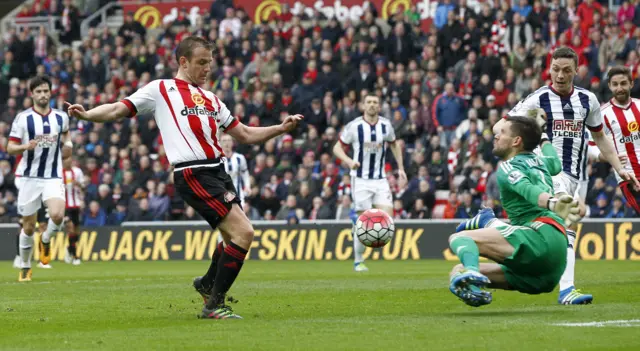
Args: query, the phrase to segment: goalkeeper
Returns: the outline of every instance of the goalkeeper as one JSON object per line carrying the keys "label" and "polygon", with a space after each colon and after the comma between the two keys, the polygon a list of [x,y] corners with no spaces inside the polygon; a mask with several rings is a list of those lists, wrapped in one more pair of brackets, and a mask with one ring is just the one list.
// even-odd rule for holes
{"label": "goalkeeper", "polygon": [[[551,176],[561,172],[561,165],[554,147],[544,138],[541,142],[542,132],[535,118],[521,117],[508,117],[495,137],[493,153],[503,161],[499,165],[497,178],[503,208],[508,215],[511,225],[498,220],[491,209],[484,209],[476,216],[458,226],[457,233],[449,236],[450,249],[459,257],[462,263],[453,268],[450,278],[450,291],[467,304],[476,307],[492,303],[492,294],[484,288],[512,290],[530,294],[548,293],[554,290],[566,267],[567,239],[564,225],[579,218],[579,204],[568,194],[554,199]],[[497,263],[479,263],[480,256],[490,259]],[[542,156],[538,156],[532,152],[541,143]]]}

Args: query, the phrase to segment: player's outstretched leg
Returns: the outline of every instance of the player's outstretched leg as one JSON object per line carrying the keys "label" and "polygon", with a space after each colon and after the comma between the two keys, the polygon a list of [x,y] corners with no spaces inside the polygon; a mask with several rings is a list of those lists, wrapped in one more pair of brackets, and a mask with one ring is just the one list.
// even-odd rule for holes
{"label": "player's outstretched leg", "polygon": [[576,305],[591,304],[593,300],[593,296],[590,294],[585,294],[574,287],[575,261],[575,254],[574,245],[576,238],[576,232],[572,229],[567,229],[568,246],[567,251],[567,264],[560,281],[560,290],[558,300],[558,304],[569,305]]}
{"label": "player's outstretched leg", "polygon": [[450,249],[460,258],[463,267],[457,269],[451,274],[449,287],[450,291],[468,305],[477,307],[491,303],[492,299],[491,293],[483,289],[490,283],[488,278],[479,272],[479,248],[473,239],[468,236],[455,234],[450,237]]}
{"label": "player's outstretched leg", "polygon": [[477,215],[470,219],[465,221],[458,225],[456,229],[456,233],[466,230],[472,230],[484,228],[489,227],[495,227],[508,225],[502,221],[497,219],[494,212],[492,208],[482,208]]}
{"label": "player's outstretched leg", "polygon": [[359,272],[366,272],[369,270],[364,261],[363,255],[366,249],[365,245],[359,240],[356,234],[355,224],[356,224],[358,218],[358,214],[354,212],[350,216],[352,223],[352,236],[353,240],[354,260],[354,271]]}

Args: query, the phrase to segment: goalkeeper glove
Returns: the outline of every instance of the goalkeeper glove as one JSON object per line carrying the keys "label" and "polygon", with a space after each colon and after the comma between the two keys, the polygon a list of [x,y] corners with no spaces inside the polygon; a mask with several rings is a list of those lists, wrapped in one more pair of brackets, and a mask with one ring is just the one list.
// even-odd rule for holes
{"label": "goalkeeper glove", "polygon": [[532,109],[527,111],[527,117],[535,120],[536,124],[541,128],[544,130],[545,125],[546,127],[547,121],[546,113],[543,109],[539,108],[535,108],[537,109]]}
{"label": "goalkeeper glove", "polygon": [[564,220],[565,224],[567,227],[576,222],[580,219],[579,211],[580,213],[579,203],[577,199],[574,200],[572,196],[567,195],[563,195],[558,198],[550,198],[548,201],[547,208],[555,213]]}

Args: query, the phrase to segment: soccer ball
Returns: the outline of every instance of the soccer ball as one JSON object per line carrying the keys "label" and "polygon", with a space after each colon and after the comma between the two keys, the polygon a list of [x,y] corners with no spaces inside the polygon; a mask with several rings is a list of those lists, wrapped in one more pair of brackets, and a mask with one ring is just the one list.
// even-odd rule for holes
{"label": "soccer ball", "polygon": [[376,248],[383,247],[394,237],[395,227],[393,220],[385,211],[377,209],[371,209],[362,213],[358,218],[355,225],[356,234],[360,242],[366,246]]}

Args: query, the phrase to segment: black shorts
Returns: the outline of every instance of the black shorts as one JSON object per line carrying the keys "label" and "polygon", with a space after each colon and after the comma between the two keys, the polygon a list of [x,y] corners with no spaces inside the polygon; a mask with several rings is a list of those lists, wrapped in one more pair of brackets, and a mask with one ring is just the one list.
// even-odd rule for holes
{"label": "black shorts", "polygon": [[[240,205],[240,201],[230,177],[224,169],[224,165],[221,164],[216,167],[207,167],[187,168],[180,170],[174,172],[174,182],[176,188],[183,200],[205,219],[210,224],[212,228],[216,228],[229,212],[234,203]],[[178,163],[175,168],[180,168]]]}
{"label": "black shorts", "polygon": [[638,215],[640,215],[640,192],[634,190],[632,185],[630,181],[625,181],[619,184],[621,190],[627,202],[627,205],[635,210]]}
{"label": "black shorts", "polygon": [[78,208],[70,208],[66,209],[66,218],[77,227],[78,226],[80,225],[80,209]]}

